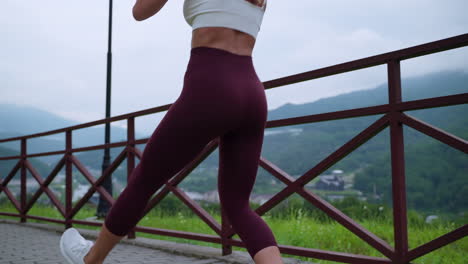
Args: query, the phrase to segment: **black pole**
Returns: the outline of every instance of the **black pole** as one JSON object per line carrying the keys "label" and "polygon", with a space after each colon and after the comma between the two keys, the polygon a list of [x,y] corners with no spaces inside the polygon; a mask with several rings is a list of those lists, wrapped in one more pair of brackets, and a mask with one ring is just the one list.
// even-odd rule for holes
{"label": "black pole", "polygon": [[[106,92],[106,118],[110,118],[111,104],[111,78],[112,54],[111,50],[112,46],[112,16],[113,2],[114,1],[110,0],[109,5],[109,13],[108,36],[108,41],[107,64],[107,69]],[[96,216],[99,218],[105,218],[110,208],[110,204],[106,201],[102,195],[100,195],[98,207]],[[102,173],[109,167],[110,159],[110,152],[109,148],[104,148],[104,155],[102,167]],[[112,195],[112,175],[109,175],[102,183],[102,187],[110,194]],[[105,127],[105,142],[106,144],[110,143],[110,124],[106,122]]]}

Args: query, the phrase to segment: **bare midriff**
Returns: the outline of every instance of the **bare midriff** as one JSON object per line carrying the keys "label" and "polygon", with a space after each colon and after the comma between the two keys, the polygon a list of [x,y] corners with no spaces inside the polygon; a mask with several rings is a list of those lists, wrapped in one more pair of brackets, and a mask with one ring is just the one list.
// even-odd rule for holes
{"label": "bare midriff", "polygon": [[252,56],[252,52],[256,41],[254,37],[246,33],[233,29],[222,27],[205,27],[201,28],[198,28],[192,31],[192,36],[191,47],[193,48],[201,46],[210,47],[221,49],[240,55],[245,55]]}

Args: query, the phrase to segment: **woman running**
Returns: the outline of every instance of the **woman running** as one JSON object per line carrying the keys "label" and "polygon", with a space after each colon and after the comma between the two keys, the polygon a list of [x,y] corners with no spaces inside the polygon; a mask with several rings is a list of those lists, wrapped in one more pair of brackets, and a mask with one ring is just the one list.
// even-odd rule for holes
{"label": "woman running", "polygon": [[[152,195],[189,162],[211,141],[219,137],[219,152],[218,189],[220,201],[234,230],[245,244],[248,252],[256,264],[283,264],[277,244],[272,231],[259,215],[249,207],[249,199],[256,177],[267,117],[267,102],[263,84],[259,79],[253,66],[252,53],[267,5],[266,0],[185,0],[183,8],[185,20],[192,28],[192,36],[190,57],[185,74],[182,91],[178,98],[171,106],[149,139],[139,163],[133,171],[127,185],[109,211],[95,242],[83,238],[75,228],[69,228],[63,233],[60,243],[61,252],[70,264],[100,264],[118,242],[132,230],[143,216],[144,209]],[[140,22],[156,14],[168,0],[138,0],[133,8],[133,17]]]}

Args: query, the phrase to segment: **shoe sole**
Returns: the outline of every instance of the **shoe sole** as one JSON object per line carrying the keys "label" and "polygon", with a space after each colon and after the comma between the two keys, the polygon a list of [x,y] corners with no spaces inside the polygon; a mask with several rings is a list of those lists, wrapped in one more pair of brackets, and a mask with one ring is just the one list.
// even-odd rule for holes
{"label": "shoe sole", "polygon": [[63,242],[63,233],[62,236],[60,240],[60,250],[62,254],[69,264],[75,264],[65,252]]}

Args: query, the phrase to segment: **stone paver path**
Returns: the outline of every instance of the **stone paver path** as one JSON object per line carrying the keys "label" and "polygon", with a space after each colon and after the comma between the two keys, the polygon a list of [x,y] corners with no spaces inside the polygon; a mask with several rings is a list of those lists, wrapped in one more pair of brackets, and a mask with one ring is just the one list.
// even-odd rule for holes
{"label": "stone paver path", "polygon": [[[226,264],[255,264],[246,251],[234,251],[230,254],[223,257],[219,248],[179,243],[174,242],[140,237],[134,239],[125,238],[115,246],[106,259],[104,264],[118,263],[139,264]],[[32,223],[28,222],[24,223],[20,223],[17,221],[0,219],[0,264],[67,264],[60,251],[59,245],[60,237],[64,230],[64,226],[48,224]],[[87,239],[95,241],[98,233],[97,230],[82,229],[78,228],[81,234]],[[314,264],[293,258],[283,258],[284,264]]]}
{"label": "stone paver path", "polygon": [[[61,253],[59,247],[60,234],[58,233],[15,224],[0,223],[0,264],[65,264],[66,262]],[[164,251],[121,243],[119,243],[111,252],[104,263],[126,263],[131,264],[148,263],[167,264],[165,263],[180,264],[188,263],[195,264],[223,264],[228,263],[219,260],[190,257],[170,254]]]}

